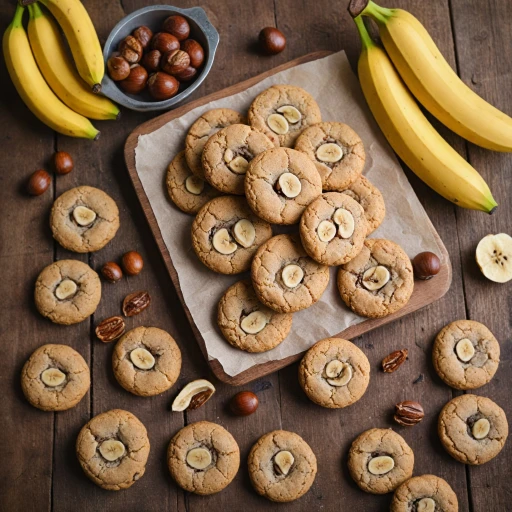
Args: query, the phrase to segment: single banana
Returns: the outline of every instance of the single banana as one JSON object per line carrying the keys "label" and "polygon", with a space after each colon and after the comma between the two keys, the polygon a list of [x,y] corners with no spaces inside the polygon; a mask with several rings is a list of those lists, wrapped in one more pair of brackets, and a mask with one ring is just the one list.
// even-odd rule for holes
{"label": "single banana", "polygon": [[388,54],[407,86],[423,106],[451,130],[473,143],[482,147],[497,151],[512,152],[512,118],[492,106],[470,89],[458,76],[445,59],[423,25],[411,14],[404,10],[383,8],[370,1],[361,14],[369,16],[377,22],[381,39]]}
{"label": "single banana", "polygon": [[424,115],[398,74],[385,51],[372,40],[365,27],[362,18],[359,16],[354,19],[362,41],[362,50],[358,64],[359,77],[363,92],[371,111],[390,145],[411,170],[430,187],[447,199],[462,207],[493,213],[497,205],[486,183],[476,170],[457,153],[439,134]]}
{"label": "single banana", "polygon": [[39,0],[44,6],[48,8],[53,15],[57,20],[63,31],[69,44],[76,66],[80,75],[85,82],[91,86],[94,93],[99,93],[101,90],[101,84],[104,74],[104,64],[101,46],[96,31],[89,15],[80,0]]}
{"label": "single banana", "polygon": [[20,96],[32,112],[44,123],[57,132],[74,137],[80,137],[94,139],[99,138],[99,131],[92,125],[88,119],[78,114],[62,103],[52,91],[44,79],[37,65],[31,50],[28,38],[22,23],[24,8],[18,5],[13,20],[4,33],[3,42],[3,53],[10,76]]}
{"label": "single banana", "polygon": [[30,17],[28,27],[28,33],[30,44],[40,70],[48,83],[57,96],[74,111],[89,118],[100,120],[117,119],[120,112],[117,106],[105,97],[93,93],[77,72],[63,45],[63,39],[56,24],[50,16],[43,12],[37,3],[28,6]]}

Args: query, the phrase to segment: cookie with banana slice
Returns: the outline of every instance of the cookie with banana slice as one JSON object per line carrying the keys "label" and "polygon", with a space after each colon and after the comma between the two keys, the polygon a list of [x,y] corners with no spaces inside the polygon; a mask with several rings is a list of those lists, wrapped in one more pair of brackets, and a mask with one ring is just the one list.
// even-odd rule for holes
{"label": "cookie with banana slice", "polygon": [[238,195],[244,195],[245,174],[252,159],[259,154],[275,146],[266,135],[243,124],[234,124],[220,130],[209,138],[204,147],[202,155],[202,161],[205,178],[211,185],[221,192]]}
{"label": "cookie with banana slice", "polygon": [[368,386],[370,378],[370,365],[367,357],[358,347],[349,341],[338,338],[328,338],[318,342],[309,349],[304,356],[299,367],[299,383],[310,400],[323,407],[330,408],[343,408],[353,404],[363,396]]}
{"label": "cookie with banana slice", "polygon": [[48,344],[40,347],[34,351],[23,367],[21,377],[21,384],[24,395],[33,406],[45,411],[61,411],[69,409],[77,405],[90,388],[90,369],[81,355],[69,346],[54,344]]}
{"label": "cookie with banana slice", "polygon": [[95,416],[81,429],[76,442],[76,453],[80,464],[86,476],[103,489],[115,491],[129,488],[144,475],[146,465],[150,449],[150,444],[146,428],[138,418],[130,412],[119,409],[114,409]]}
{"label": "cookie with banana slice", "polygon": [[53,236],[61,246],[71,251],[82,253],[93,252],[102,249],[116,234],[120,224],[119,219],[119,210],[114,200],[107,194],[101,190],[88,186],[80,186],[66,191],[54,201],[50,216],[50,225]]}
{"label": "cookie with banana slice", "polygon": [[116,344],[112,357],[112,365],[115,378],[124,389],[136,395],[143,396],[152,396],[157,395],[171,388],[179,377],[182,361],[181,352],[173,337],[164,330],[154,327],[138,327],[125,333]]}
{"label": "cookie with banana slice", "polygon": [[255,129],[265,134],[276,146],[293,147],[295,141],[304,129],[314,124],[321,122],[321,112],[314,98],[305,90],[299,87],[288,85],[274,85],[261,93],[256,97],[250,107],[248,114],[249,124]]}
{"label": "cookie with banana slice", "polygon": [[170,441],[167,453],[167,463],[171,476],[182,489],[200,495],[208,495],[216,493],[228,486],[237,474],[240,463],[240,452],[237,442],[229,432],[220,425],[206,421],[199,421],[182,428]]}
{"label": "cookie with banana slice", "polygon": [[359,203],[347,195],[337,192],[329,192],[323,194],[312,202],[305,210],[300,220],[300,235],[303,246],[309,256],[319,263],[331,266],[335,266],[345,264],[355,257],[362,249],[368,229],[364,210]]}
{"label": "cookie with banana slice", "polygon": [[488,383],[494,376],[498,368],[500,359],[500,345],[490,330],[484,325],[478,322],[470,320],[459,320],[449,324],[442,329],[437,336],[433,347],[432,358],[435,370],[443,381],[451,387],[462,390],[476,389]]}
{"label": "cookie with banana slice", "polygon": [[346,264],[340,267],[337,279],[338,290],[345,304],[357,314],[365,317],[376,318],[387,316],[399,310],[407,304],[413,291],[414,285],[413,271],[411,262],[405,251],[397,244],[387,239],[367,239],[358,255]]}
{"label": "cookie with banana slice", "polygon": [[272,223],[284,225],[297,223],[305,209],[311,202],[321,195],[321,179],[314,165],[304,154],[289,148],[276,148],[264,152],[253,159],[250,164],[245,179],[245,190],[248,203],[254,212],[260,217]]}
{"label": "cookie with banana slice", "polygon": [[253,288],[251,281],[244,280],[236,283],[230,287],[222,297],[218,305],[218,324],[226,340],[233,346],[242,350],[253,353],[268,351],[279,345],[289,334],[292,324],[292,313],[278,313],[268,308],[259,301]]}
{"label": "cookie with banana slice", "polygon": [[412,476],[414,464],[414,455],[412,450],[403,438],[391,429],[373,428],[362,433],[354,440],[349,451],[348,460],[348,468],[351,476],[355,482],[363,491],[374,494],[385,494],[393,491]]}
{"label": "cookie with banana slice", "polygon": [[258,248],[272,236],[272,229],[270,224],[256,216],[249,207],[245,198],[236,196],[221,196],[210,201],[199,211],[193,223],[191,232],[193,247],[200,261],[213,271],[225,274],[235,274],[243,272],[250,268],[252,259]]}

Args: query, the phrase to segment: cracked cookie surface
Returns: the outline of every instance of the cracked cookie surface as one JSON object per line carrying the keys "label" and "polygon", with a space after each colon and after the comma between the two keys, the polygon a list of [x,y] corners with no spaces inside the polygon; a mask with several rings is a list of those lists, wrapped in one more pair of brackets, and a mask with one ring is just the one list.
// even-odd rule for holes
{"label": "cracked cookie surface", "polygon": [[[414,463],[414,453],[402,437],[391,429],[374,428],[366,431],[359,435],[352,444],[348,456],[348,465],[349,471],[356,484],[364,491],[375,494],[383,494],[393,491],[401,484],[412,476]],[[368,467],[371,460],[377,457],[390,457],[394,463],[393,468],[385,474],[372,474]]]}
{"label": "cracked cookie surface", "polygon": [[[359,400],[365,392],[368,386],[370,378],[370,365],[367,357],[358,347],[349,341],[337,338],[328,338],[318,342],[309,349],[301,361],[299,368],[299,383],[310,400],[323,407],[330,408],[341,408],[349,406]],[[338,361],[350,367],[350,380],[344,384],[331,380],[326,372],[329,364],[333,365],[332,361]],[[329,383],[328,379],[335,384]]]}
{"label": "cracked cookie surface", "polygon": [[[119,490],[128,488],[143,476],[150,449],[150,445],[146,429],[140,420],[127,410],[114,409],[94,416],[81,430],[76,441],[76,452],[80,465],[87,476],[100,487],[107,490]],[[124,448],[115,460],[107,460],[104,456],[105,452],[103,444],[107,441],[116,441],[121,443]]]}
{"label": "cracked cookie surface", "polygon": [[[116,234],[119,227],[119,210],[114,200],[103,191],[93,187],[85,186],[80,186],[69,190],[57,198],[52,207],[50,218],[50,225],[54,238],[65,248],[72,251],[82,253],[97,251],[104,247]],[[90,224],[82,226],[74,218],[74,210],[78,207],[84,207],[94,212],[95,218]]]}
{"label": "cracked cookie surface", "polygon": [[[36,282],[34,295],[36,307],[41,314],[55,323],[68,325],[80,322],[94,313],[101,298],[101,284],[98,274],[86,264],[77,260],[60,260],[46,267],[39,275]],[[56,294],[56,290],[61,283],[68,280],[74,282],[76,286],[76,293],[68,298],[64,299],[59,299]]]}
{"label": "cracked cookie surface", "polygon": [[[81,355],[69,346],[54,344],[48,344],[40,347],[34,351],[23,367],[21,375],[21,384],[23,392],[28,401],[35,407],[45,411],[61,411],[69,409],[78,404],[90,388],[90,371],[88,365]],[[50,369],[56,369],[65,375],[64,381],[56,385],[47,385],[42,379],[42,373]]]}
{"label": "cracked cookie surface", "polygon": [[[500,356],[500,345],[488,328],[479,322],[468,320],[458,320],[444,327],[437,336],[433,348],[432,357],[434,366],[441,379],[450,386],[462,390],[474,389],[484,385],[492,379],[498,368]],[[475,353],[468,361],[464,361],[459,358],[456,351],[456,346],[462,340],[469,340]]]}
{"label": "cracked cookie surface", "polygon": [[[314,481],[317,471],[317,461],[315,455],[310,447],[300,436],[295,433],[282,430],[277,430],[263,435],[252,448],[248,457],[248,465],[249,473],[253,487],[261,495],[272,501],[279,502],[289,502],[297,499],[307,493]],[[276,467],[275,460],[276,455],[284,450],[291,453],[293,457],[293,463],[285,475]]]}
{"label": "cracked cookie surface", "polygon": [[204,113],[193,123],[188,132],[185,141],[185,157],[188,165],[193,174],[204,179],[204,172],[201,159],[204,147],[208,139],[218,131],[227,126],[234,124],[245,124],[247,119],[241,114],[231,109],[224,108],[210,110]]}
{"label": "cracked cookie surface", "polygon": [[[362,206],[353,199],[344,194],[336,192],[330,192],[323,194],[312,202],[305,210],[300,221],[300,234],[303,247],[311,258],[320,263],[331,266],[345,264],[356,256],[361,250],[365,240],[367,231],[366,218]],[[352,233],[343,231],[344,226],[338,224],[336,215],[340,210],[351,219],[352,227]],[[322,240],[322,227],[326,222],[333,231],[331,240]]]}
{"label": "cracked cookie surface", "polygon": [[[228,486],[237,474],[240,463],[240,452],[237,442],[229,432],[220,425],[206,421],[200,421],[189,425],[181,429],[172,439],[168,447],[167,458],[168,467],[172,477],[180,487],[187,491],[202,495],[207,495],[216,493]],[[210,453],[211,460],[208,466],[200,470],[193,467],[186,461],[191,450],[199,448],[204,449]]]}
{"label": "cracked cookie surface", "polygon": [[435,505],[435,512],[458,512],[458,502],[456,494],[448,483],[443,479],[434,475],[426,475],[413,477],[405,482],[396,489],[390,508],[390,512],[408,512],[417,511],[423,500],[433,500]]}
{"label": "cracked cookie surface", "polygon": [[[295,149],[305,154],[314,162],[322,180],[322,187],[324,191],[339,191],[347,187],[359,178],[363,170],[365,162],[365,152],[363,143],[355,131],[347,125],[339,122],[323,122],[306,128],[296,140]],[[341,156],[327,158],[331,160],[338,158],[340,159],[333,162],[326,161],[326,157],[322,154],[322,150],[327,147],[326,144],[340,152]],[[339,150],[333,147],[337,146]]]}
{"label": "cracked cookie surface", "polygon": [[[171,335],[161,329],[153,327],[138,327],[127,332],[116,344],[112,358],[113,371],[116,379],[123,388],[136,395],[143,396],[153,396],[161,393],[171,388],[179,377],[182,361],[180,349]],[[141,348],[147,350],[154,358],[154,366],[149,369],[138,368],[131,359],[131,352]]]}
{"label": "cracked cookie surface", "polygon": [[248,163],[256,156],[264,151],[273,148],[273,144],[267,136],[243,124],[233,124],[220,130],[210,137],[206,143],[202,155],[202,163],[206,180],[219,191],[230,194],[245,195],[245,175]]}
{"label": "cracked cookie surface", "polygon": [[[306,91],[299,87],[287,85],[274,85],[259,94],[254,100],[249,109],[248,116],[249,123],[252,127],[266,135],[273,142],[275,146],[293,147],[296,139],[304,129],[313,124],[321,122],[321,113],[317,103],[311,95]],[[300,120],[296,122],[287,121],[288,129],[286,133],[279,134],[272,130],[267,122],[270,115],[282,115],[277,110],[286,106],[291,106],[298,110],[300,114]]]}
{"label": "cracked cookie surface", "polygon": [[[412,265],[408,256],[398,244],[384,239],[367,239],[360,253],[352,260],[340,268],[337,279],[338,288],[341,296],[346,305],[359,315],[372,318],[377,318],[389,315],[399,310],[408,302],[413,291],[414,283]],[[363,283],[363,276],[369,269],[373,269],[378,266],[386,268],[389,273],[389,280],[381,287],[375,290],[368,290]]]}
{"label": "cracked cookie surface", "polygon": [[[304,154],[289,148],[275,148],[266,151],[253,159],[250,164],[245,179],[245,189],[247,200],[256,214],[269,222],[277,224],[294,224],[298,222],[306,207],[321,194],[321,179],[314,165]],[[291,173],[300,183],[300,192],[294,197],[287,197],[280,187],[279,178],[286,173]]]}
{"label": "cracked cookie surface", "polygon": [[[447,452],[458,461],[466,464],[477,465],[484,464],[499,454],[505,443],[508,435],[508,423],[505,413],[502,408],[488,398],[471,394],[464,394],[453,399],[445,405],[440,414],[438,421],[438,433],[442,443]],[[483,419],[488,421],[489,432],[481,439],[474,437],[473,428],[478,421]]]}
{"label": "cracked cookie surface", "polygon": [[[292,324],[292,314],[283,314],[275,312],[264,305],[259,301],[254,290],[251,282],[243,280],[236,283],[228,289],[219,302],[218,309],[218,324],[226,340],[233,346],[242,350],[253,353],[268,351],[279,345],[289,334]],[[247,333],[242,327],[242,321],[254,312],[259,312],[266,317],[262,328],[257,333]]]}
{"label": "cracked cookie surface", "polygon": [[[252,281],[256,294],[261,302],[276,312],[289,313],[308,308],[318,301],[327,287],[329,280],[329,268],[314,261],[307,254],[301,244],[298,235],[281,234],[274,237],[260,247],[253,260],[251,270]],[[289,265],[299,266],[303,273],[303,279],[292,289],[283,282],[282,271]]]}

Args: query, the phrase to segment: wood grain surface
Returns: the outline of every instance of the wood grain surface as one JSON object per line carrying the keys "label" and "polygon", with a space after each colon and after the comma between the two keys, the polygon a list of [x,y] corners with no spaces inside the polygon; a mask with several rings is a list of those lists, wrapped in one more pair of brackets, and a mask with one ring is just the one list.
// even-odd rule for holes
{"label": "wood grain surface", "polygon": [[[448,387],[436,376],[431,361],[431,348],[435,335],[445,324],[463,317],[486,323],[501,342],[501,365],[493,381],[476,392],[494,399],[512,418],[512,286],[486,282],[474,262],[474,250],[482,235],[511,231],[512,155],[492,153],[468,144],[435,122],[446,139],[483,174],[500,206],[494,216],[458,209],[432,192],[407,170],[407,174],[449,252],[454,275],[449,292],[438,302],[353,340],[369,357],[373,375],[367,392],[359,402],[341,411],[325,410],[311,403],[299,389],[296,364],[239,389],[217,382],[217,394],[203,408],[187,413],[172,413],[169,408],[177,389],[196,377],[214,378],[199,349],[136,196],[124,164],[123,147],[127,136],[135,127],[155,116],[124,111],[122,121],[96,123],[103,133],[97,144],[58,136],[36,120],[19,99],[2,63],[0,67],[2,86],[0,139],[3,143],[0,197],[0,255],[3,272],[0,287],[0,328],[2,351],[0,362],[3,408],[0,423],[0,511],[201,511],[320,510],[383,511],[389,507],[391,495],[375,496],[363,493],[351,480],[346,467],[347,450],[355,436],[370,427],[392,427],[402,434],[415,452],[415,475],[433,473],[446,479],[457,493],[460,511],[508,512],[512,498],[512,444],[509,440],[499,457],[481,467],[466,467],[445,454],[436,434],[437,417],[443,405],[458,393]],[[361,46],[353,23],[346,11],[348,0],[201,0],[222,39],[211,74],[191,100],[201,98],[313,51],[345,49],[354,66]],[[512,114],[510,86],[512,75],[512,4],[506,0],[381,0],[382,5],[406,8],[421,20],[453,67],[470,87],[507,113]],[[152,294],[152,305],[141,315],[128,320],[128,326],[153,325],[170,331],[181,347],[184,362],[181,376],[173,390],[153,398],[138,398],[124,391],[114,379],[111,368],[112,345],[104,345],[94,338],[93,327],[99,320],[119,312],[121,299],[129,292],[146,289]],[[146,475],[129,490],[115,493],[101,490],[84,476],[74,453],[75,439],[82,425],[94,414],[117,407],[132,411],[147,427],[152,445]],[[78,258],[98,269],[105,261],[116,260],[127,250],[139,250],[146,263],[139,277],[127,278],[115,285],[105,284],[99,309],[91,320],[71,327],[55,326],[38,315],[32,300],[34,281],[43,267],[60,258]],[[168,441],[183,425],[203,419],[220,423],[229,430],[240,444],[242,463],[234,483],[217,495],[201,497],[182,492],[173,482],[166,468],[165,454]],[[245,462],[251,446],[263,433],[280,428],[295,431],[309,443],[318,457],[319,471],[311,491],[295,503],[276,505],[252,491]],[[98,253],[80,256],[66,251],[52,241],[47,219],[52,202],[60,193],[80,183],[103,188],[120,206],[121,228],[116,238]],[[32,352],[43,343],[68,343],[81,353],[91,366],[93,384],[90,392],[75,409],[61,413],[45,413],[30,406],[23,398],[19,382],[21,367]],[[49,161],[55,148],[71,152],[77,165],[71,175],[55,177],[52,189],[39,198],[28,198],[23,190],[27,177],[39,167],[50,169]],[[135,9],[162,0],[83,0],[103,41],[118,20]],[[274,57],[260,57],[253,48],[257,33],[264,26],[278,26],[287,36],[287,50]],[[425,420],[412,429],[397,427],[390,417],[395,403],[404,399],[419,400],[427,411]],[[227,400],[240,389],[252,389],[259,395],[260,407],[255,415],[238,419],[227,413]],[[409,359],[395,375],[379,372],[380,359],[396,348],[409,348]],[[14,13],[14,0],[0,2],[0,26],[6,27]],[[184,8],[197,4],[194,0],[177,0],[173,3]]]}

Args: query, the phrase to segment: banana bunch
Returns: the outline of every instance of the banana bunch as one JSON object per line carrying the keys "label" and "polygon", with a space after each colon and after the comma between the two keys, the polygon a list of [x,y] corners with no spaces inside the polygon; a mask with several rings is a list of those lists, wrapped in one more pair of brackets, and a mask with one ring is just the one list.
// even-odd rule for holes
{"label": "banana bunch", "polygon": [[80,137],[97,140],[99,132],[91,123],[88,118],[100,120],[117,119],[120,113],[118,107],[108,99],[95,93],[100,92],[104,69],[101,49],[95,30],[87,13],[79,0],[40,0],[58,21],[69,43],[75,63],[68,56],[57,24],[49,13],[44,12],[36,2],[28,6],[29,13],[28,34],[23,25],[24,6],[18,5],[13,20],[4,33],[3,42],[4,56],[11,79],[24,102],[39,119],[57,132],[74,137]]}
{"label": "banana bunch", "polygon": [[[453,131],[480,146],[498,151],[512,151],[512,119],[483,100],[463,83],[445,60],[421,23],[408,12],[398,9],[385,9],[371,1],[352,0],[348,10],[353,16],[362,41],[362,50],[358,64],[359,79],[369,107],[393,149],[413,172],[439,194],[459,206],[491,213],[496,209],[497,205],[486,183],[477,171],[452,148],[439,134],[425,116],[416,102],[413,95],[436,117]],[[384,49],[375,43],[369,35],[363,22],[362,16],[369,16],[377,22]]]}

